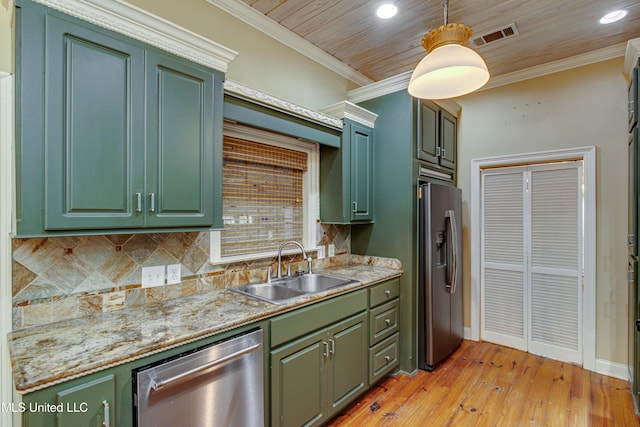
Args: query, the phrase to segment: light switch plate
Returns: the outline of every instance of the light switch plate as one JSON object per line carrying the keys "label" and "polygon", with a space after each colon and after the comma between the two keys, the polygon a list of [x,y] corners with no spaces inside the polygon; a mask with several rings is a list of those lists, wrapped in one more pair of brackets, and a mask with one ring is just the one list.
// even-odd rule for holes
{"label": "light switch plate", "polygon": [[321,245],[317,247],[317,251],[316,253],[317,259],[321,259],[325,258],[325,246],[323,245]]}
{"label": "light switch plate", "polygon": [[329,244],[328,247],[328,256],[331,257],[335,256],[335,245],[333,244]]}
{"label": "light switch plate", "polygon": [[167,284],[176,284],[180,282],[181,280],[181,264],[174,264],[172,265],[167,265]]}
{"label": "light switch plate", "polygon": [[143,267],[142,270],[142,284],[141,282],[143,288],[151,287],[160,286],[164,285],[165,277],[165,266],[163,265],[161,266]]}

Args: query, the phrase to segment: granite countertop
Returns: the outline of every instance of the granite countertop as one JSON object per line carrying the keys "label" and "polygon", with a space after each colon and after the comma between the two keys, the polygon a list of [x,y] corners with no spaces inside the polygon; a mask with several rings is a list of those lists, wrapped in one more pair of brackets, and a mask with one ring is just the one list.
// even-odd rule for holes
{"label": "granite countertop", "polygon": [[123,310],[76,319],[72,319],[12,332],[7,336],[15,385],[18,392],[24,394],[108,368],[122,364],[248,324],[334,296],[402,275],[400,263],[396,260],[362,256],[353,258],[362,263],[345,265],[323,269],[316,272],[357,280],[354,284],[297,299],[285,304],[276,304],[249,297],[227,289],[166,301],[156,305]]}

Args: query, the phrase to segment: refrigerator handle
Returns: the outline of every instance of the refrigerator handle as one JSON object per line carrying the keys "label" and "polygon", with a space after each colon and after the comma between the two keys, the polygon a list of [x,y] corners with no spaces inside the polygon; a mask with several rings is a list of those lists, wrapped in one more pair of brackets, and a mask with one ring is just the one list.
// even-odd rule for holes
{"label": "refrigerator handle", "polygon": [[458,256],[460,248],[458,248],[458,234],[456,216],[454,210],[447,210],[445,213],[445,217],[449,218],[451,226],[451,250],[452,254],[451,267],[450,293],[453,294],[456,292],[457,285],[458,267]]}

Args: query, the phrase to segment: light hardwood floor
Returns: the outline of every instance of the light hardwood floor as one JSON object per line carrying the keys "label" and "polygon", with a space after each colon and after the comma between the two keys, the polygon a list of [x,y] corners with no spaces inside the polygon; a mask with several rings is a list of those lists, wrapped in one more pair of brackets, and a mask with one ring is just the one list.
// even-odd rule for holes
{"label": "light hardwood floor", "polygon": [[628,382],[583,370],[579,367],[489,343],[465,341],[455,353],[432,372],[419,371],[413,376],[400,375],[385,379],[331,421],[330,426],[434,426],[554,426],[580,427],[585,426],[640,426],[640,418],[635,414]]}

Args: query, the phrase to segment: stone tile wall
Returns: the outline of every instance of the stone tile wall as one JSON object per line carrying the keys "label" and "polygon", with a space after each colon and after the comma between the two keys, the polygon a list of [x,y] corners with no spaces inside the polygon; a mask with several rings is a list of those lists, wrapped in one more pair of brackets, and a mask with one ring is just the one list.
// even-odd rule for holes
{"label": "stone tile wall", "polygon": [[[122,235],[35,238],[13,240],[13,329],[19,329],[99,313],[139,306],[265,279],[267,267],[277,263],[277,259],[266,259],[219,265],[209,265],[209,232],[195,233],[130,234]],[[181,263],[182,280],[179,284],[143,289],[141,285],[141,267]],[[319,224],[317,240],[319,245],[336,244],[336,254],[350,253],[350,226]],[[287,257],[287,262],[303,262],[300,256]]]}

